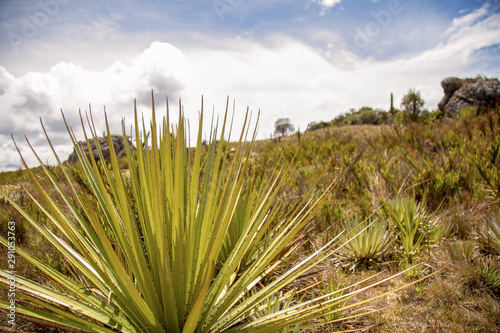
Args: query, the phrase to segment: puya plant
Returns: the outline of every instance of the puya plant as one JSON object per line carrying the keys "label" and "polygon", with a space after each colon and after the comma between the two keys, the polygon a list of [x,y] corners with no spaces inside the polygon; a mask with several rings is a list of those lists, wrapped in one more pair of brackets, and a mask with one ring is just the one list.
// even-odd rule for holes
{"label": "puya plant", "polygon": [[371,264],[379,262],[392,251],[393,236],[391,229],[385,220],[378,218],[371,218],[361,221],[355,216],[341,224],[341,228],[349,235],[353,236],[346,240],[341,250],[341,257],[348,261],[353,263],[353,270],[358,266],[362,266],[367,267]]}
{"label": "puya plant", "polygon": [[[67,188],[63,189],[58,181],[34,152],[58,196],[56,201],[40,183],[22,159],[41,200],[36,200],[33,193],[26,193],[53,225],[49,227],[36,219],[5,194],[1,194],[65,259],[72,274],[66,275],[32,256],[20,247],[16,247],[16,254],[24,258],[51,282],[38,283],[21,276],[16,276],[17,300],[16,312],[33,321],[75,331],[108,333],[115,332],[273,332],[289,327],[296,329],[322,324],[321,318],[330,312],[329,304],[339,301],[336,292],[308,300],[299,298],[288,306],[255,319],[252,315],[289,285],[335,252],[341,239],[335,238],[300,261],[288,262],[298,248],[293,241],[318,212],[327,192],[316,195],[312,190],[283,218],[280,211],[287,170],[277,166],[270,177],[257,186],[247,186],[247,161],[256,131],[249,131],[248,113],[232,158],[220,158],[228,152],[221,145],[227,132],[227,106],[221,130],[213,122],[208,149],[202,143],[203,101],[195,149],[190,148],[187,124],[180,107],[177,127],[170,125],[168,102],[166,115],[158,124],[153,100],[151,125],[140,124],[136,107],[134,122],[135,152],[125,139],[130,173],[126,178],[121,171],[113,147],[107,119],[106,127],[111,159],[109,166],[103,167],[91,156],[87,157],[71,129],[67,126],[89,188],[83,192],[77,187],[58,157],[42,124],[47,140],[62,171]],[[81,121],[86,142],[89,147],[89,133],[96,140],[97,132],[91,117],[87,117],[87,129],[82,116]],[[9,272],[2,269],[0,273],[0,288],[9,289]],[[334,310],[343,312],[371,300],[366,299]],[[343,297],[351,297],[385,281],[378,281]],[[0,306],[8,307],[8,300],[0,300]],[[2,245],[9,246],[6,238],[0,238]],[[250,142],[245,142],[247,135],[251,136]]]}
{"label": "puya plant", "polygon": [[[407,269],[418,264],[421,256],[426,248],[429,250],[430,242],[435,240],[439,237],[444,237],[448,231],[442,224],[432,223],[432,214],[428,212],[425,206],[426,198],[425,192],[421,202],[417,202],[415,195],[402,197],[389,200],[383,210],[385,216],[395,231],[397,238],[397,253],[401,259],[401,265],[403,269]],[[407,276],[419,276],[421,272],[419,266],[408,271]]]}
{"label": "puya plant", "polygon": [[387,206],[388,206],[387,213],[389,220],[395,228],[401,248],[398,251],[405,261],[410,264],[414,263],[418,255],[423,250],[427,221],[427,217],[423,206],[414,199],[413,195],[401,198],[395,199],[388,201]]}

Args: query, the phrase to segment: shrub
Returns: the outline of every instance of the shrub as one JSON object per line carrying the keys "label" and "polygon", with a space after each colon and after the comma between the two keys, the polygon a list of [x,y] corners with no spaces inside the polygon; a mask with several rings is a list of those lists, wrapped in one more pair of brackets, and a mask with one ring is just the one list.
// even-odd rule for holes
{"label": "shrub", "polygon": [[388,112],[378,109],[375,110],[370,107],[365,106],[357,110],[351,109],[348,113],[342,114],[333,119],[331,123],[338,126],[353,125],[377,125],[386,124],[390,122],[390,116]]}
{"label": "shrub", "polygon": [[324,128],[330,127],[331,125],[331,123],[329,122],[322,121],[318,123],[314,122],[311,122],[307,127],[309,131],[313,131],[318,130]]}
{"label": "shrub", "polygon": [[423,107],[425,103],[419,92],[414,89],[410,89],[403,97],[401,104],[402,109],[406,114],[409,120],[414,121],[418,121],[423,112]]}

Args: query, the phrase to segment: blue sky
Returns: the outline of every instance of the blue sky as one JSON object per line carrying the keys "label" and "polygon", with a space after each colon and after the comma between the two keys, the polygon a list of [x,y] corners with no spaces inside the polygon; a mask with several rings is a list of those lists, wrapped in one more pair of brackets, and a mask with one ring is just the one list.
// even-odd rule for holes
{"label": "blue sky", "polygon": [[[228,95],[235,104],[236,127],[241,122],[247,106],[254,112],[260,110],[259,137],[268,138],[277,119],[287,117],[302,131],[312,121],[330,120],[349,109],[364,106],[387,109],[392,91],[397,105],[407,90],[414,87],[421,92],[428,109],[435,109],[443,94],[439,81],[448,76],[500,76],[500,2],[496,0],[467,1],[365,0],[316,0],[286,1],[199,0],[147,1],[3,0],[0,4],[0,117],[0,170],[11,170],[19,167],[19,157],[10,137],[11,132],[20,143],[26,134],[46,162],[55,162],[48,152],[38,119],[42,118],[61,158],[65,159],[72,149],[60,114],[61,108],[78,134],[78,111],[88,111],[90,103],[99,129],[103,128],[103,108],[107,111],[114,132],[118,132],[122,117],[131,120],[133,99],[137,99],[140,112],[149,113],[149,92],[154,91],[157,105],[163,105],[167,95],[173,107],[181,97],[188,118],[196,122],[202,94],[206,109],[221,114]],[[36,165],[24,143],[20,148],[30,164]]]}

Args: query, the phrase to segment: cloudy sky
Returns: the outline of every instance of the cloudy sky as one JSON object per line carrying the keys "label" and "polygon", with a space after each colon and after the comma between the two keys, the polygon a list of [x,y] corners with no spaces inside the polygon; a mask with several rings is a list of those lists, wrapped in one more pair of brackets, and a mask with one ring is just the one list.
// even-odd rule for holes
{"label": "cloudy sky", "polygon": [[365,106],[387,109],[392,91],[397,105],[408,88],[415,88],[421,92],[428,109],[435,109],[443,94],[439,81],[448,76],[477,76],[498,77],[500,72],[500,2],[496,0],[375,0],[172,0],[168,1],[94,0],[0,0],[0,171],[15,170],[21,164],[11,138],[13,134],[29,164],[37,166],[23,138],[28,137],[45,162],[55,163],[48,152],[39,119],[43,122],[63,161],[72,150],[61,115],[61,108],[77,136],[80,131],[78,111],[87,112],[90,104],[99,132],[103,130],[104,106],[114,132],[119,132],[122,117],[129,126],[133,110],[133,100],[137,99],[139,112],[150,113],[150,93],[154,90],[156,105],[164,109],[167,96],[173,109],[182,98],[185,115],[196,123],[202,94],[206,111],[222,114],[228,96],[235,105],[235,124],[240,124],[247,107],[255,114],[260,110],[259,137],[268,138],[277,119],[287,117],[301,131],[312,121],[327,121],[350,109]]}

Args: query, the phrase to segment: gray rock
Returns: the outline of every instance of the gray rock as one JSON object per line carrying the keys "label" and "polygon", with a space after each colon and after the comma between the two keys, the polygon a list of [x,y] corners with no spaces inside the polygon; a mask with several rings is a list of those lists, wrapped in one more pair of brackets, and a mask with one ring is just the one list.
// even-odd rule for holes
{"label": "gray rock", "polygon": [[449,77],[442,80],[441,84],[446,94],[455,92],[457,90],[462,87],[463,80],[459,78],[455,77]]}
{"label": "gray rock", "polygon": [[441,82],[445,95],[439,104],[439,109],[444,112],[444,116],[453,118],[457,117],[461,109],[472,107],[476,107],[480,113],[490,108],[494,108],[500,105],[500,82],[496,79],[487,79],[480,77],[473,79],[461,79],[453,77],[450,77],[445,79]]}
{"label": "gray rock", "polygon": [[451,97],[452,97],[453,93],[461,87],[463,82],[460,78],[454,77],[449,77],[442,80],[441,84],[444,90],[445,94],[445,95],[442,99],[438,105],[440,110],[443,111],[445,106],[448,102]]}
{"label": "gray rock", "polygon": [[[117,157],[120,157],[126,153],[125,142],[123,137],[118,135],[113,135],[111,136],[114,149]],[[106,162],[111,162],[110,149],[107,138],[103,137],[104,138],[97,138],[102,151],[103,157]],[[95,160],[99,162],[100,158],[99,153],[96,145],[94,139],[89,139],[89,143],[91,148],[91,152]],[[73,164],[79,160],[75,149],[68,157],[68,163]],[[87,144],[83,141],[78,143],[83,149],[90,162],[90,155]],[[132,148],[133,146],[129,139],[129,144]]]}

